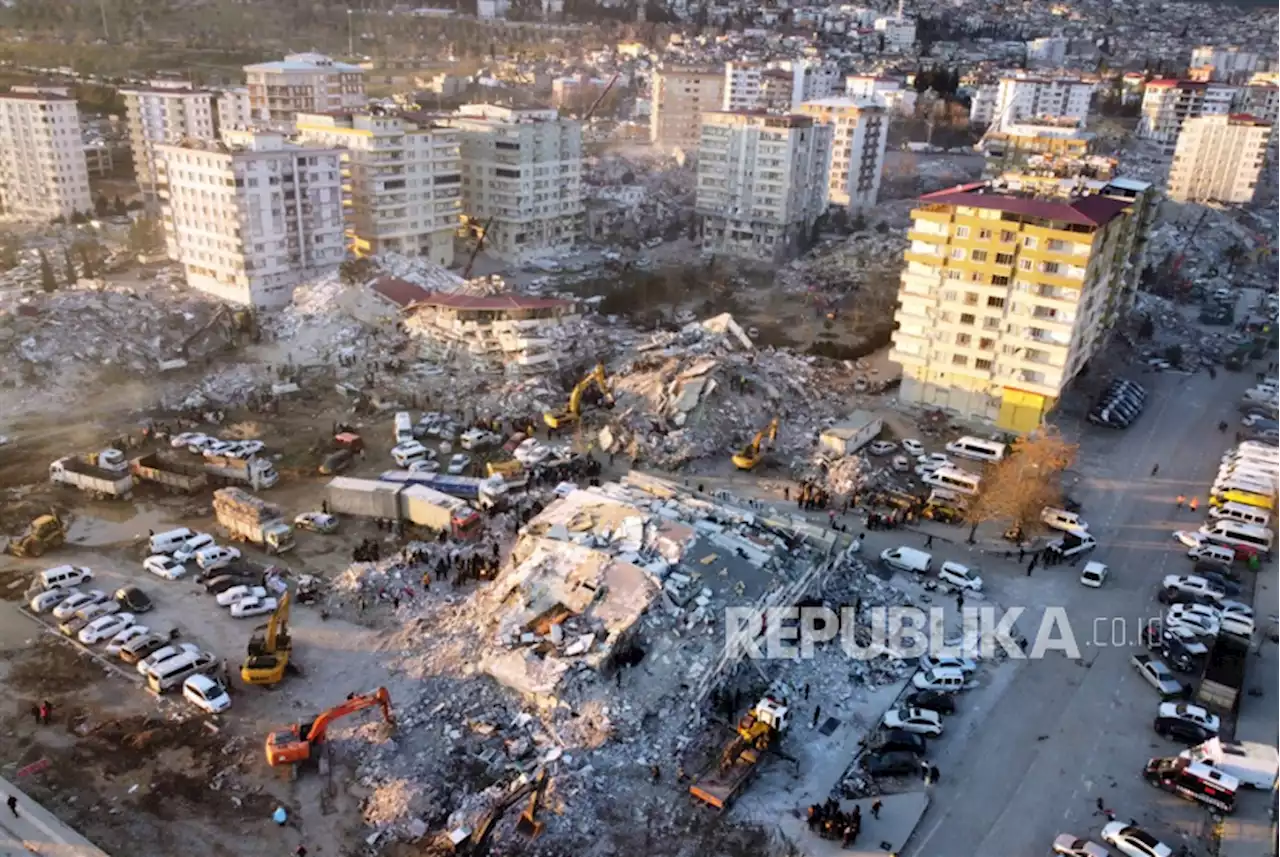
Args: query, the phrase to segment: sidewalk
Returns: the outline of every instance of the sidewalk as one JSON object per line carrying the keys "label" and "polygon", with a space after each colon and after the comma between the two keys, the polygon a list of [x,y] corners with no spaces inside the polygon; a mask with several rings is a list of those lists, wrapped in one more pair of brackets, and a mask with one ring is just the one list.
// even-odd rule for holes
{"label": "sidewalk", "polygon": [[106,853],[66,826],[54,816],[6,780],[0,779],[0,789],[6,797],[17,796],[17,818],[7,806],[0,806],[0,857],[25,857],[32,854],[66,857],[107,857]]}

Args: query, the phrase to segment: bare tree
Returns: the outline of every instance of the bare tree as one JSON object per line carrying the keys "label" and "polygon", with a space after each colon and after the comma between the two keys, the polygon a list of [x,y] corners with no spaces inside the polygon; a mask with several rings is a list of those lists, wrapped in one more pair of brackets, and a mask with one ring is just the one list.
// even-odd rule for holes
{"label": "bare tree", "polygon": [[966,522],[970,525],[969,544],[974,542],[978,525],[988,522],[1008,522],[1011,529],[1021,532],[1038,519],[1043,508],[1060,504],[1062,496],[1061,475],[1074,461],[1078,447],[1064,439],[1054,427],[1044,426],[1030,434],[1019,438],[1012,445],[1011,454],[990,469],[983,478],[981,491],[967,511]]}

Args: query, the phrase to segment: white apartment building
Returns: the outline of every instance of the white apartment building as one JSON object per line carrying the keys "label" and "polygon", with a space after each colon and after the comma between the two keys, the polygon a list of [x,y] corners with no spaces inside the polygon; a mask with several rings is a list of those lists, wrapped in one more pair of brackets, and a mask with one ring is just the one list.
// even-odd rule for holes
{"label": "white apartment building", "polygon": [[1190,69],[1208,69],[1210,80],[1240,83],[1247,81],[1259,67],[1259,55],[1253,52],[1241,50],[1237,47],[1202,46],[1192,50]]}
{"label": "white apartment building", "polygon": [[344,149],[344,187],[350,202],[347,212],[348,242],[356,254],[362,256],[388,251],[427,258],[447,268],[454,262],[454,238],[462,216],[459,131],[434,124],[430,119],[372,112],[360,113],[297,114],[296,124],[299,140],[307,144]]}
{"label": "white apartment building", "polygon": [[891,113],[906,116],[914,116],[918,93],[912,88],[905,87],[902,81],[894,78],[871,75],[850,75],[845,78],[845,94],[851,98],[872,101],[884,107]]}
{"label": "white apartment building", "polygon": [[891,53],[904,53],[910,50],[916,41],[916,25],[914,21],[899,15],[892,17],[879,17],[874,22],[874,29],[884,37],[885,45],[885,51]]}
{"label": "white apartment building", "polygon": [[1241,88],[1237,93],[1232,106],[1232,112],[1245,113],[1264,121],[1274,124],[1280,120],[1280,88],[1274,83],[1252,83]]}
{"label": "white apartment building", "polygon": [[1026,60],[1028,66],[1059,67],[1064,64],[1069,46],[1069,40],[1061,37],[1044,37],[1026,42]]}
{"label": "white apartment building", "polygon": [[289,143],[279,133],[227,130],[220,141],[189,141],[183,144],[156,144],[158,188],[170,257],[182,264],[189,286],[232,303],[263,308],[286,306],[299,282],[334,271],[345,256],[341,151],[335,148],[308,148]]}
{"label": "white apartment building", "polygon": [[1000,88],[998,82],[986,82],[976,86],[971,95],[970,122],[979,125],[990,126],[996,119]]}
{"label": "white apartment building", "polygon": [[582,233],[585,214],[582,183],[582,129],[579,121],[561,119],[555,110],[516,109],[489,105],[466,105],[442,123],[458,130],[461,153],[462,220],[474,236],[484,230],[486,252],[513,262],[548,251],[573,247]]}
{"label": "white apartment building", "polygon": [[1183,80],[1160,79],[1147,82],[1143,95],[1140,117],[1136,132],[1137,136],[1157,143],[1164,154],[1173,154],[1184,119],[1207,115],[1228,115],[1237,90],[1234,86]]}
{"label": "white apartment building", "polygon": [[650,141],[664,149],[677,149],[690,154],[696,152],[701,136],[701,118],[703,112],[716,110],[721,106],[725,84],[724,69],[717,67],[671,67],[654,71],[652,78],[652,100],[650,116]]}
{"label": "white apartment building", "polygon": [[992,125],[994,130],[1000,130],[1003,126],[1033,119],[1075,119],[1082,123],[1087,119],[1095,83],[1072,78],[1048,78],[1023,76],[1002,78],[998,85]]}
{"label": "white apartment building", "polygon": [[215,101],[215,114],[218,129],[248,129],[254,124],[254,118],[248,87],[238,87],[225,90],[217,94]]}
{"label": "white apartment building", "polygon": [[801,106],[801,113],[833,128],[832,151],[827,179],[828,204],[843,206],[853,212],[869,209],[876,204],[885,157],[889,121],[886,109],[872,100],[843,97],[821,99],[807,102]]}
{"label": "white apartment building", "polygon": [[1241,204],[1251,202],[1254,198],[1265,163],[1273,127],[1269,122],[1243,114],[1192,117],[1186,119],[1179,134],[1169,176],[1168,194],[1171,199],[1181,202],[1213,202]]}
{"label": "white apartment building", "polygon": [[759,107],[761,96],[761,80],[766,67],[760,63],[748,62],[726,62],[724,70],[724,82],[721,109],[731,111],[753,110]]}
{"label": "white apartment building", "polygon": [[704,114],[698,164],[696,211],[700,218],[704,251],[776,263],[795,257],[808,246],[816,220],[825,212],[827,204],[827,182],[833,134],[831,126],[816,122],[811,116],[785,116],[754,113],[709,112]]}
{"label": "white apartment building", "polygon": [[357,66],[339,62],[319,53],[288,54],[284,60],[244,66],[251,109],[255,120],[280,129],[291,130],[295,114],[364,109],[367,102],[364,86],[364,70]]}
{"label": "white apartment building", "polygon": [[0,214],[16,219],[38,221],[68,218],[78,212],[89,214],[94,210],[89,184],[80,119],[75,98],[48,93],[10,93],[0,94]]}
{"label": "white apartment building", "polygon": [[802,102],[839,95],[841,88],[842,74],[838,63],[811,58],[775,60],[769,63],[770,68],[790,72],[792,79],[791,87],[790,110],[796,110]]}
{"label": "white apartment building", "polygon": [[212,140],[216,137],[212,93],[169,85],[120,90],[125,102],[130,144],[137,182],[145,198],[154,199],[156,183],[156,164],[155,145],[159,143],[176,143],[187,139]]}

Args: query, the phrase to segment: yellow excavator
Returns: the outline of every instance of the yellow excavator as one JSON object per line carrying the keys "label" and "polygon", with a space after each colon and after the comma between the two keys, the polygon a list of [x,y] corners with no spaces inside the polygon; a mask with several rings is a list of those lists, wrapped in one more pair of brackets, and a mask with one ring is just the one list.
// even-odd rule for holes
{"label": "yellow excavator", "polygon": [[779,421],[776,416],[766,428],[756,433],[752,441],[744,446],[737,454],[733,455],[732,460],[737,468],[743,470],[751,470],[759,464],[763,457],[765,450],[764,444],[766,436],[770,446],[776,439]]}
{"label": "yellow excavator", "polygon": [[247,685],[273,686],[281,682],[288,671],[297,671],[297,666],[290,663],[292,644],[288,621],[292,592],[285,592],[267,624],[259,627],[252,633],[247,649],[247,655],[241,669],[241,679]]}
{"label": "yellow excavator", "polygon": [[577,423],[580,417],[583,396],[588,388],[595,384],[602,396],[602,406],[608,408],[613,406],[614,398],[606,377],[603,364],[597,364],[572,390],[567,407],[560,411],[548,411],[544,413],[544,419],[549,428],[558,429],[568,427]]}

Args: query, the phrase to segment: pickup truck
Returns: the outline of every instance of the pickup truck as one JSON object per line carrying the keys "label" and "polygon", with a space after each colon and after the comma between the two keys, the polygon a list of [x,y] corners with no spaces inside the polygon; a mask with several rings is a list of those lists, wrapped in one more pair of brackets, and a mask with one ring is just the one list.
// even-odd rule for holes
{"label": "pickup truck", "polygon": [[1189,689],[1175,679],[1173,673],[1168,666],[1161,661],[1148,654],[1139,653],[1131,656],[1131,662],[1143,678],[1157,690],[1163,700],[1185,697]]}

